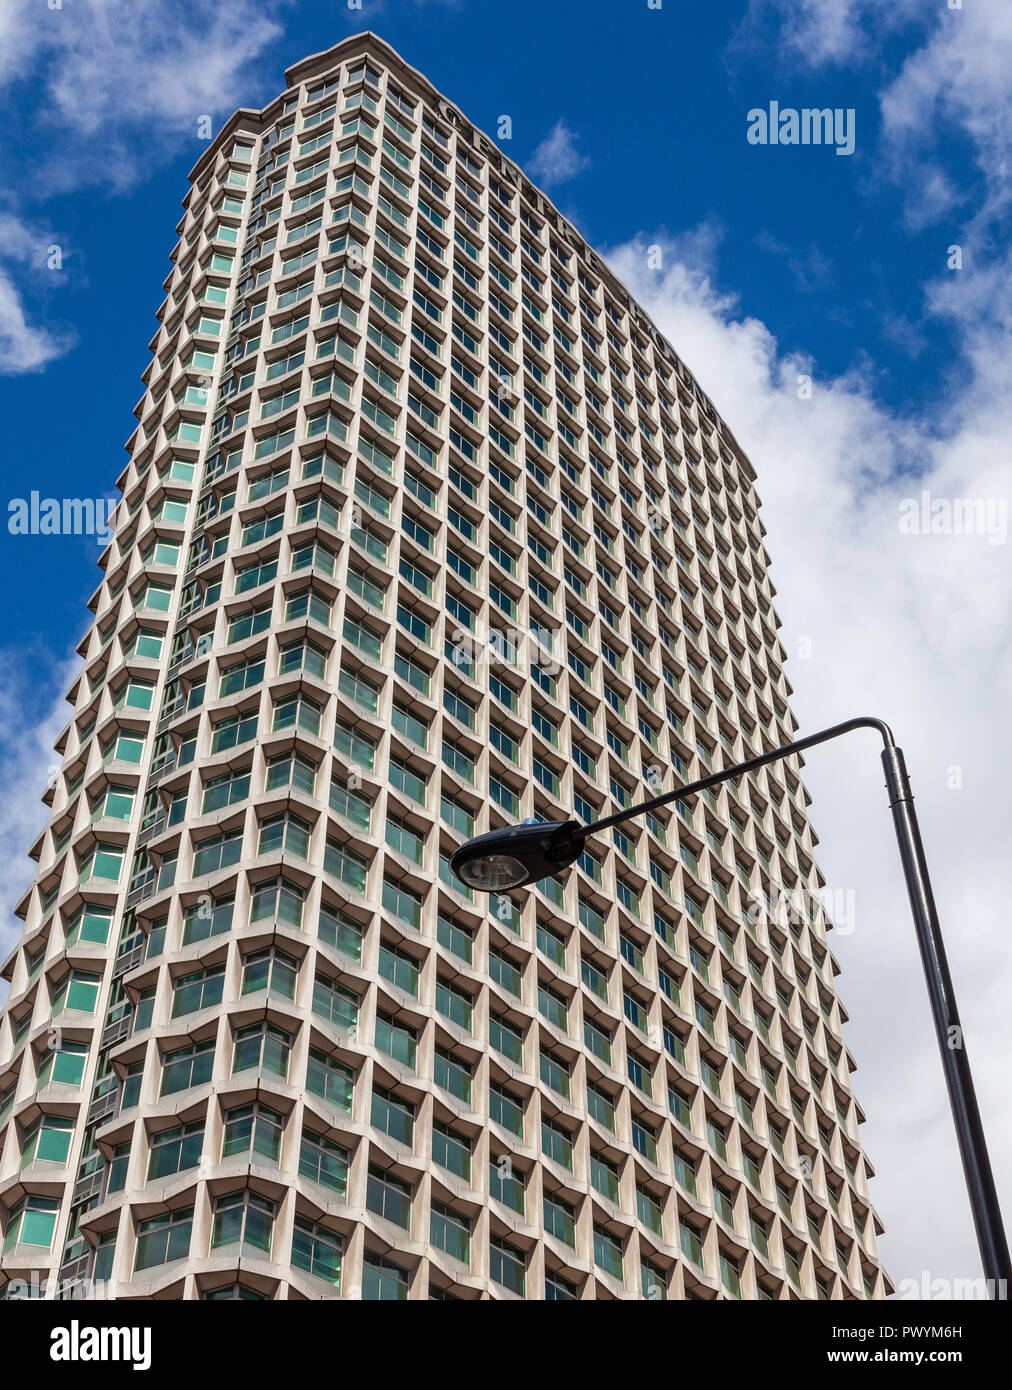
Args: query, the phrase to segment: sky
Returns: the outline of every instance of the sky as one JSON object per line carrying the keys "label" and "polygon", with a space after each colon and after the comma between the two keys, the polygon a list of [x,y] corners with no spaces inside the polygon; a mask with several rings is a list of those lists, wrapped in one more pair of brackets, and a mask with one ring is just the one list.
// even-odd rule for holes
{"label": "sky", "polygon": [[[237,106],[261,107],[284,87],[284,68],[360,29],[373,28],[490,135],[510,116],[511,136],[498,142],[546,191],[645,305],[708,392],[756,467],[796,715],[805,733],[859,713],[889,719],[907,755],[970,1056],[1007,1221],[1012,1217],[1012,1099],[1008,1079],[1012,953],[1008,947],[1010,615],[1012,580],[1006,522],[1012,453],[1010,203],[1012,7],[1000,0],[718,0],[703,7],[670,0],[515,0],[506,8],[478,0],[362,0],[362,4],[185,0],[6,0],[0,18],[0,399],[6,499],[113,497],[190,171],[202,151],[201,116],[216,129]],[[828,888],[855,907],[833,938],[867,1152],[877,1172],[871,1195],[887,1228],[880,1250],[896,1284],[946,1297],[980,1270],[874,738],[861,733],[813,752],[805,770]],[[12,909],[32,878],[25,851],[45,821],[41,793],[68,710],[63,698],[99,575],[94,537],[13,535],[0,530],[0,569],[7,603],[0,648],[0,955],[19,934]],[[778,112],[838,109],[835,144],[756,143],[773,102]]]}

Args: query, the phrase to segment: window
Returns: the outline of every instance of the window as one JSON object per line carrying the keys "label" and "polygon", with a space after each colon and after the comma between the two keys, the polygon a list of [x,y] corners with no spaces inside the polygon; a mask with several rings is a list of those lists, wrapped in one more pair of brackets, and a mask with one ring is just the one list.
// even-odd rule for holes
{"label": "window", "polygon": [[392,706],[392,724],[393,728],[423,749],[427,747],[429,725],[396,702]]}
{"label": "window", "polygon": [[271,1024],[263,1022],[237,1031],[235,1037],[232,1073],[236,1074],[251,1069],[262,1070],[286,1079],[292,1039],[287,1033]]}
{"label": "window", "polygon": [[437,979],[436,992],[436,1008],[438,1012],[464,1030],[470,1033],[473,1003],[470,995],[445,980]]}
{"label": "window", "polygon": [[433,1245],[465,1264],[469,1263],[470,1222],[467,1218],[441,1203],[433,1200],[431,1204],[430,1219],[430,1240]]}
{"label": "window", "polygon": [[680,1247],[684,1256],[699,1268],[703,1268],[702,1244],[698,1229],[688,1221],[680,1220],[679,1226]]}
{"label": "window", "polygon": [[665,1273],[649,1261],[643,1260],[641,1264],[641,1291],[644,1298],[650,1301],[665,1301],[667,1297],[667,1281]]}
{"label": "window", "polygon": [[594,1263],[618,1280],[622,1280],[622,1247],[619,1238],[604,1228],[595,1224],[593,1232]]}
{"label": "window", "polygon": [[270,1253],[276,1204],[248,1188],[218,1198],[214,1200],[211,1245],[212,1252],[226,1248],[238,1248],[238,1253],[248,1253],[254,1255],[258,1252]]}
{"label": "window", "polygon": [[192,1012],[219,1004],[222,1000],[224,981],[224,966],[220,966],[194,972],[179,977],[174,981],[171,1017],[176,1018]]}
{"label": "window", "polygon": [[398,817],[388,816],[386,823],[385,840],[388,846],[403,855],[413,863],[421,865],[424,848],[424,837]]}
{"label": "window", "polygon": [[100,843],[91,849],[81,864],[78,881],[82,883],[89,879],[95,878],[118,882],[125,851],[116,845]]}
{"label": "window", "polygon": [[411,1199],[411,1188],[409,1184],[395,1177],[387,1171],[370,1165],[367,1179],[366,1200],[367,1209],[398,1226],[408,1230],[410,1223]]}
{"label": "window", "polygon": [[489,1038],[490,1046],[518,1066],[523,1066],[523,1036],[521,1031],[511,1023],[491,1013],[489,1021]]}
{"label": "window", "polygon": [[196,1043],[168,1052],[164,1055],[160,1093],[160,1098],[210,1081],[212,1074],[215,1048],[214,1039]]}
{"label": "window", "polygon": [[306,1089],[342,1111],[349,1111],[352,1106],[352,1095],[354,1075],[351,1069],[334,1056],[329,1056],[317,1048],[309,1048],[309,1064],[306,1069]]}
{"label": "window", "polygon": [[412,1143],[415,1109],[414,1105],[382,1087],[376,1084],[373,1091],[371,1113],[371,1125],[409,1147]]}
{"label": "window", "polygon": [[333,1191],[343,1198],[346,1194],[347,1184],[348,1156],[346,1151],[328,1139],[311,1131],[305,1131],[302,1138],[298,1171],[309,1180]]}
{"label": "window", "polygon": [[233,900],[217,900],[203,895],[197,905],[184,910],[183,946],[189,945],[214,935],[228,931],[231,927],[234,904]]}
{"label": "window", "polygon": [[419,975],[417,962],[414,957],[400,948],[391,945],[385,941],[381,941],[379,951],[378,966],[381,976],[413,996],[417,997]]}
{"label": "window", "polygon": [[656,1139],[653,1133],[644,1123],[633,1117],[632,1124],[632,1142],[637,1151],[656,1166],[657,1158]]}
{"label": "window", "polygon": [[525,1259],[522,1253],[497,1236],[490,1236],[489,1271],[491,1280],[521,1297],[525,1295]]}
{"label": "window", "polygon": [[490,1083],[489,1088],[489,1106],[490,1120],[519,1137],[523,1137],[523,1101],[507,1090]]}
{"label": "window", "polygon": [[437,1047],[435,1051],[433,1080],[435,1084],[469,1105],[471,1098],[471,1084],[472,1078],[470,1065],[455,1057],[443,1048]]}
{"label": "window", "polygon": [[108,1282],[111,1276],[115,1254],[117,1230],[113,1229],[102,1234],[99,1238],[92,1270],[92,1278],[96,1281]]}
{"label": "window", "polygon": [[738,1260],[722,1249],[719,1252],[719,1264],[721,1281],[723,1285],[734,1298],[740,1298],[740,1272]]}
{"label": "window", "polygon": [[[389,759],[388,768],[388,776],[390,784],[409,798],[424,806],[426,794],[427,779],[422,775],[414,771],[399,758],[392,754]],[[396,714],[394,721],[396,727]]]}
{"label": "window", "polygon": [[58,1199],[30,1194],[20,1199],[12,1208],[7,1224],[3,1247],[4,1255],[18,1245],[29,1245],[49,1249],[52,1243],[60,1203]]}
{"label": "window", "polygon": [[196,846],[193,860],[192,877],[195,878],[227,868],[237,863],[241,856],[242,846],[242,832],[237,833],[224,833],[200,841]]}
{"label": "window", "polygon": [[619,1183],[617,1167],[611,1161],[599,1154],[592,1152],[590,1163],[591,1182],[593,1187],[617,1205],[619,1198]]}
{"label": "window", "polygon": [[247,955],[243,962],[242,995],[266,991],[285,998],[294,999],[299,962],[274,947]]}
{"label": "window", "polygon": [[563,1167],[571,1171],[573,1166],[573,1152],[571,1135],[565,1130],[548,1120],[543,1119],[541,1129],[541,1147],[544,1154]]}
{"label": "window", "polygon": [[147,1181],[162,1180],[175,1174],[197,1166],[200,1162],[203,1148],[204,1124],[202,1119],[193,1122],[164,1129],[151,1134],[149,1140],[149,1160],[147,1174]]}
{"label": "window", "polygon": [[458,925],[450,920],[440,913],[437,920],[437,938],[441,945],[469,964],[472,962],[473,944],[473,937],[469,929]]}
{"label": "window", "polygon": [[78,970],[71,970],[65,974],[57,986],[53,999],[51,1014],[54,1017],[66,1009],[89,1013],[94,1013],[101,982],[101,976],[88,974]]}
{"label": "window", "polygon": [[545,1275],[545,1301],[576,1301],[578,1296],[577,1288],[560,1274],[555,1271],[548,1269]]}
{"label": "window", "polygon": [[20,1166],[22,1169],[35,1162],[49,1162],[61,1165],[67,1163],[74,1127],[73,1120],[69,1117],[47,1114],[41,1114],[29,1125],[25,1133]]}
{"label": "window", "polygon": [[540,951],[557,966],[564,970],[566,959],[566,940],[561,934],[543,922],[537,921],[537,944]]}
{"label": "window", "polygon": [[615,1133],[615,1117],[614,1104],[611,1097],[588,1082],[587,1093],[588,1111],[591,1117],[610,1131]]}
{"label": "window", "polygon": [[364,893],[368,870],[368,861],[344,844],[328,838],[324,852],[324,870],[359,893]]}
{"label": "window", "polygon": [[754,1245],[764,1257],[768,1257],[769,1252],[768,1245],[768,1228],[755,1213],[750,1213],[749,1222],[750,1234]]}
{"label": "window", "polygon": [[336,1233],[329,1230],[320,1222],[313,1222],[305,1217],[296,1215],[295,1219],[291,1252],[291,1262],[294,1267],[335,1286],[339,1285],[343,1244],[342,1238]]}
{"label": "window", "polygon": [[466,1181],[470,1181],[470,1141],[465,1137],[457,1134],[447,1125],[435,1119],[433,1123],[432,1146],[432,1157],[434,1162]]}
{"label": "window", "polygon": [[213,725],[211,748],[212,753],[222,752],[246,742],[255,737],[257,731],[258,715],[255,710],[253,713],[235,716]]}
{"label": "window", "polygon": [[297,727],[315,735],[319,734],[321,706],[300,691],[293,695],[283,699],[275,705],[272,727],[274,732]]}
{"label": "window", "polygon": [[575,1213],[572,1205],[556,1194],[546,1191],[543,1200],[544,1227],[547,1234],[553,1235],[575,1249]]}
{"label": "window", "polygon": [[112,919],[112,910],[86,903],[73,917],[67,931],[67,945],[71,946],[81,941],[102,944],[107,942]]}
{"label": "window", "polygon": [[520,968],[511,960],[490,947],[489,951],[488,972],[492,981],[516,997],[520,999],[522,977]]}
{"label": "window", "polygon": [[91,815],[93,820],[105,818],[129,821],[132,815],[134,800],[134,792],[127,787],[108,786],[104,792]]}
{"label": "window", "polygon": [[193,1213],[192,1209],[168,1213],[137,1222],[137,1243],[134,1267],[134,1273],[184,1258],[188,1255],[192,1231]]}
{"label": "window", "polygon": [[415,1030],[408,1026],[397,1022],[380,1011],[377,1015],[375,1034],[375,1045],[382,1051],[409,1068],[415,1068],[416,1037]]}
{"label": "window", "polygon": [[566,1000],[546,985],[539,981],[538,988],[538,1004],[539,1012],[550,1022],[563,1032],[567,1032],[568,1022],[568,1005]]}
{"label": "window", "polygon": [[250,772],[226,773],[210,779],[205,785],[201,809],[203,815],[245,800],[249,796],[250,782]]}
{"label": "window", "polygon": [[542,1082],[563,1096],[568,1099],[570,1094],[570,1068],[568,1063],[563,1059],[543,1049],[540,1055],[540,1075]]}
{"label": "window", "polygon": [[659,1198],[647,1189],[637,1184],[636,1194],[637,1208],[637,1214],[640,1221],[657,1235],[661,1235],[662,1225],[662,1210]]}
{"label": "window", "polygon": [[342,1031],[353,1030],[357,1023],[358,1001],[356,996],[333,980],[318,974],[314,981],[312,1008],[313,1013]]}
{"label": "window", "polygon": [[320,908],[318,926],[319,940],[355,961],[361,960],[363,926],[343,910],[335,909],[323,903]]}
{"label": "window", "polygon": [[422,899],[418,894],[394,881],[384,878],[382,889],[382,906],[400,920],[417,930],[420,926]]}
{"label": "window", "polygon": [[36,1090],[40,1091],[51,1083],[80,1086],[83,1078],[85,1061],[88,1049],[85,1043],[63,1039],[57,1047],[49,1049],[43,1054],[39,1068]]}
{"label": "window", "polygon": [[255,1155],[275,1163],[279,1160],[284,1121],[281,1115],[257,1102],[229,1110],[225,1116],[222,1158],[244,1157],[255,1161]]}
{"label": "window", "polygon": [[296,753],[291,753],[269,760],[265,790],[269,791],[289,786],[312,796],[315,791],[316,767],[310,762]]}
{"label": "window", "polygon": [[408,1272],[393,1262],[368,1251],[363,1264],[362,1287],[362,1299],[372,1301],[406,1301],[408,1296],[409,1278]]}

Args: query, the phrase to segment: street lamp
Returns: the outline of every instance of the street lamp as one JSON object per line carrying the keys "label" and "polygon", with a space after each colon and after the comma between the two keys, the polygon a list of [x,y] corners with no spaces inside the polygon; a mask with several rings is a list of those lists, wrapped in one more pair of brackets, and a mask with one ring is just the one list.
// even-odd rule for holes
{"label": "street lamp", "polygon": [[521,824],[476,837],[457,849],[450,859],[451,870],[468,887],[492,893],[518,888],[567,869],[578,859],[589,836],[643,813],[727,781],[860,728],[875,728],[884,740],[881,759],[940,1051],[981,1258],[991,1297],[1004,1297],[1010,1275],[1009,1252],[943,943],[903,754],[887,724],[875,718],[858,717],[772,750],[587,825],[572,821]]}

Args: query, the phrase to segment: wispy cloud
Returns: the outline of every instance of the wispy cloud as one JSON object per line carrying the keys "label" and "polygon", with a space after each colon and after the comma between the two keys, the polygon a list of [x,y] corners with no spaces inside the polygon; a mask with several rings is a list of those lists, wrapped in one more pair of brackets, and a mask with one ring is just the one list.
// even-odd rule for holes
{"label": "wispy cloud", "polygon": [[21,933],[22,925],[13,910],[32,880],[34,867],[26,852],[44,825],[48,814],[40,799],[54,767],[60,762],[52,746],[71,714],[63,694],[81,665],[76,655],[60,663],[47,656],[40,645],[34,651],[0,651],[0,782],[5,790],[0,802],[0,960],[6,957]]}
{"label": "wispy cloud", "polygon": [[881,103],[885,138],[893,178],[914,193],[913,207],[921,223],[940,220],[966,199],[960,188],[968,182],[964,169],[957,184],[939,168],[939,142],[954,135],[964,138],[973,154],[977,170],[983,177],[988,194],[975,219],[980,225],[1007,208],[1012,197],[1008,177],[1012,155],[1012,119],[1009,114],[1009,73],[1012,69],[1012,7],[996,4],[969,4],[957,12],[940,8],[938,22],[927,41],[907,58],[898,76],[883,92]]}
{"label": "wispy cloud", "polygon": [[527,171],[535,182],[547,187],[556,186],[572,179],[589,166],[591,160],[576,149],[575,136],[560,118],[549,135],[535,150],[527,163]]}
{"label": "wispy cloud", "polygon": [[[736,300],[718,291],[713,251],[694,261],[690,239],[667,247],[661,275],[647,270],[646,237],[619,249],[612,261],[711,392],[758,469],[796,711],[807,730],[865,710],[890,719],[907,751],[999,1191],[1012,1192],[1012,1109],[1008,1089],[1007,999],[1012,977],[1003,913],[1008,811],[1004,775],[1012,750],[1006,712],[1012,699],[1012,654],[1006,633],[1012,586],[1007,546],[961,535],[903,535],[898,524],[900,502],[912,497],[989,500],[1008,509],[1012,450],[1012,254],[992,237],[996,218],[1008,212],[1012,127],[1007,114],[1007,75],[1012,65],[1012,10],[999,4],[928,7],[904,0],[885,8],[871,0],[752,0],[730,56],[773,48],[794,74],[881,64],[885,42],[906,25],[907,58],[880,83],[881,130],[873,176],[899,189],[908,228],[940,227],[939,268],[950,242],[959,244],[963,263],[926,282],[918,324],[893,320],[886,331],[920,353],[932,326],[945,320],[957,344],[948,389],[929,422],[883,406],[875,396],[876,365],[866,358],[843,377],[822,380],[811,360],[782,353],[766,324],[740,316]],[[846,1038],[861,1067],[855,1086],[868,1118],[862,1138],[878,1173],[871,1194],[888,1227],[881,1251],[894,1278],[974,1277],[980,1268],[921,973],[873,747],[855,746],[823,748],[805,770],[821,841],[818,859],[830,885],[856,888],[856,932],[830,939],[844,970],[840,989],[851,1015]],[[766,249],[791,261],[798,251],[769,241]],[[822,266],[800,262],[795,272],[822,274]]]}
{"label": "wispy cloud", "polygon": [[14,89],[30,83],[34,87],[37,165],[34,175],[39,185],[61,191],[88,184],[128,185],[148,163],[176,150],[181,136],[192,135],[197,155],[197,121],[208,114],[216,127],[238,104],[249,104],[248,66],[282,30],[277,18],[284,0],[259,4],[237,0],[223,6],[208,0],[189,0],[184,6],[169,0],[80,0],[49,12],[26,0],[12,0],[0,21],[0,77]]}
{"label": "wispy cloud", "polygon": [[40,370],[50,361],[63,354],[72,343],[71,336],[61,337],[43,327],[29,324],[20,292],[6,272],[0,268],[0,375],[13,375]]}
{"label": "wispy cloud", "polygon": [[55,118],[95,131],[108,119],[159,119],[186,124],[193,112],[233,105],[239,73],[245,64],[281,33],[278,0],[259,5],[237,0],[224,7],[207,0],[187,0],[182,4],[153,0],[139,6],[131,0],[81,0],[41,15],[35,0],[8,0],[0,26],[0,81],[41,78]]}
{"label": "wispy cloud", "polygon": [[[796,710],[806,731],[861,712],[891,719],[907,752],[1000,1186],[1012,1191],[1012,1113],[1007,1084],[1007,1000],[1012,974],[1003,913],[1008,816],[1004,769],[1012,752],[1006,712],[1012,700],[1012,659],[1004,633],[1012,597],[1008,547],[958,535],[903,535],[898,524],[900,502],[927,489],[935,498],[1008,498],[1012,413],[1006,377],[1010,346],[1008,298],[990,273],[957,297],[947,281],[928,289],[929,312],[946,314],[955,322],[961,345],[962,384],[946,399],[940,427],[916,424],[875,401],[873,367],[821,380],[808,360],[782,353],[771,331],[714,288],[712,265],[686,262],[683,248],[665,247],[662,273],[648,269],[647,246],[661,240],[652,233],[607,258],[683,354],[756,465]],[[844,966],[841,992],[852,1017],[845,1036],[861,1067],[855,1086],[869,1118],[862,1136],[879,1175],[871,1193],[889,1228],[882,1251],[894,1276],[975,1274],[976,1256],[936,1049],[874,742],[812,754],[806,773],[821,843],[818,858],[831,888],[856,889],[855,934],[834,934],[830,943]],[[798,382],[815,375],[810,399]]]}
{"label": "wispy cloud", "polygon": [[980,222],[1011,198],[1008,175],[1012,153],[1012,123],[1008,111],[1008,73],[1012,65],[1012,8],[995,0],[950,9],[943,3],[927,7],[919,0],[894,0],[886,7],[877,0],[752,0],[729,48],[731,58],[771,46],[793,71],[810,73],[880,63],[885,46],[900,28],[909,31],[908,54],[897,74],[884,82],[880,94],[882,125],[878,168],[904,190],[908,226],[917,231],[966,210],[971,170],[963,166],[962,149],[946,163],[939,147],[954,140],[967,140],[991,193]]}
{"label": "wispy cloud", "polygon": [[878,0],[749,0],[745,15],[731,44],[732,56],[744,48],[753,46],[772,28],[772,45],[781,57],[806,68],[857,63],[871,57],[887,36],[924,13],[923,0],[892,0],[887,7]]}
{"label": "wispy cloud", "polygon": [[799,290],[807,294],[830,288],[834,281],[833,264],[818,246],[811,244],[806,252],[800,254],[796,248],[787,245],[764,231],[756,235],[756,244],[769,253],[783,260],[791,274]]}
{"label": "wispy cloud", "polygon": [[0,375],[39,371],[74,345],[73,332],[46,322],[42,291],[56,283],[59,272],[45,258],[54,239],[32,216],[15,207],[13,189],[25,189],[24,203],[92,185],[126,191],[189,139],[195,160],[203,146],[198,139],[198,119],[208,116],[213,131],[237,104],[249,103],[248,66],[281,31],[276,16],[284,0],[259,4],[238,0],[224,6],[208,0],[191,0],[183,5],[165,0],[79,0],[51,10],[30,0],[10,0],[0,8],[0,80],[17,106],[22,144],[14,170],[9,146],[0,151],[0,180],[8,186],[7,208],[0,207]]}
{"label": "wispy cloud", "polygon": [[32,321],[32,314],[26,306],[26,291],[40,285],[43,276],[55,283],[64,278],[61,267],[66,248],[58,247],[51,231],[8,210],[0,210],[0,375],[15,375],[40,370],[50,361],[68,351],[77,339],[69,329],[52,329]]}

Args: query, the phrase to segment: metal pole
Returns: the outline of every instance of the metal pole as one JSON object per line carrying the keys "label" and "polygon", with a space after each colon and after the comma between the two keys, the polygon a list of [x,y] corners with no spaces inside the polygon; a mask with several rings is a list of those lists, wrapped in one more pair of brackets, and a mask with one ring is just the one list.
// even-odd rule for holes
{"label": "metal pole", "polygon": [[874,728],[879,732],[886,747],[894,746],[894,739],[889,726],[882,721],[871,717],[857,717],[752,757],[739,764],[724,769],[601,819],[575,829],[573,833],[584,840],[591,834],[670,803],[675,800],[740,777],[770,763],[781,760],[860,728]]}
{"label": "metal pole", "polygon": [[591,834],[741,775],[863,727],[877,729],[883,741],[882,756],[893,819],[918,940],[983,1268],[991,1298],[1005,1299],[1012,1274],[1006,1237],[947,962],[904,759],[887,724],[872,717],[858,717],[769,751],[572,831],[582,842]]}
{"label": "metal pole", "polygon": [[886,745],[882,756],[893,819],[911,906],[973,1218],[990,1298],[1006,1298],[1010,1269],[1009,1251],[967,1053],[963,1037],[903,754],[899,747]]}

